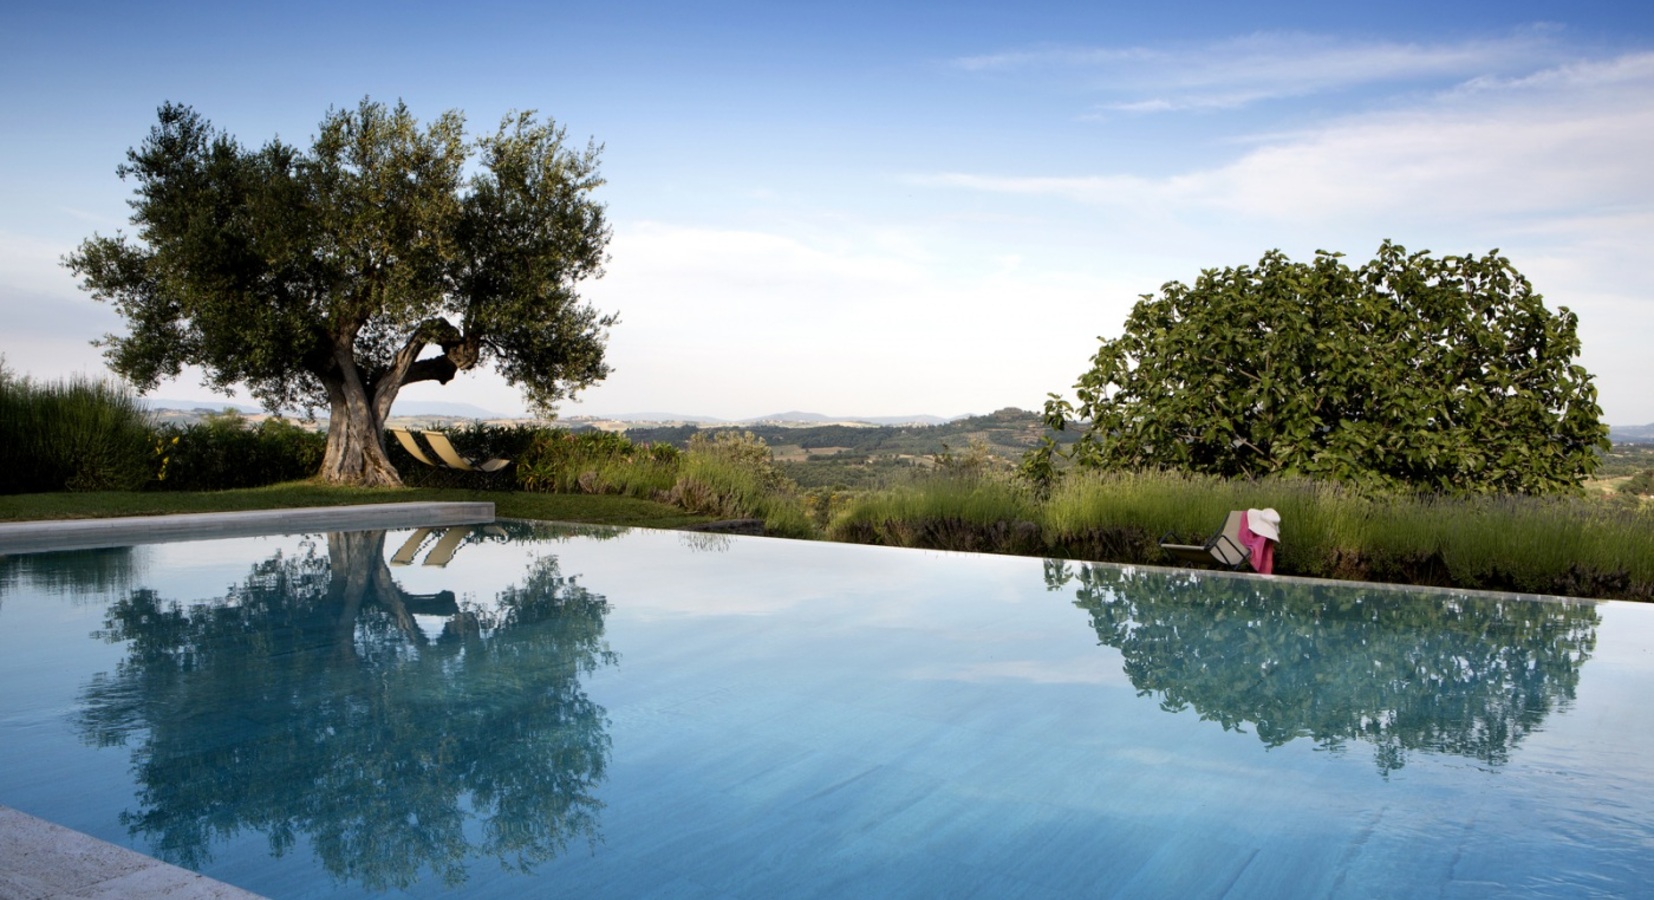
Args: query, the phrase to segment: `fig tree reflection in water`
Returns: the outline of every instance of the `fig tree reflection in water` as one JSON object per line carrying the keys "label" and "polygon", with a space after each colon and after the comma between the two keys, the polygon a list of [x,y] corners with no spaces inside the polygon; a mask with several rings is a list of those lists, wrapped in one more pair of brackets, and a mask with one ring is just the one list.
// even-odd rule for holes
{"label": "fig tree reflection in water", "polygon": [[[90,744],[131,746],[137,806],[121,816],[130,831],[171,862],[199,870],[212,856],[213,844],[248,828],[265,833],[276,856],[305,842],[332,876],[371,889],[412,885],[426,868],[450,887],[465,881],[467,857],[495,857],[506,867],[524,869],[599,838],[600,801],[594,796],[610,757],[606,712],[585,696],[580,677],[618,660],[603,638],[608,601],[561,574],[555,555],[534,557],[522,581],[483,604],[448,592],[413,596],[399,588],[386,563],[384,531],[334,533],[300,553],[263,559],[222,598],[183,601],[138,588],[109,606],[102,638],[127,644],[127,655],[114,672],[97,675],[83,689],[79,729]],[[491,539],[479,528],[467,540]]]}
{"label": "fig tree reflection in water", "polygon": [[1600,616],[1594,604],[1273,580],[1216,578],[1178,570],[1125,568],[1046,561],[1045,574],[1048,590],[1075,589],[1075,604],[1088,612],[1101,644],[1120,650],[1126,675],[1142,695],[1156,696],[1167,711],[1189,709],[1229,730],[1251,729],[1271,748],[1304,737],[1333,752],[1355,739],[1372,745],[1380,774],[1404,767],[1409,750],[1453,754],[1500,767],[1524,737],[1540,727],[1547,715],[1572,703],[1582,666],[1594,648]]}

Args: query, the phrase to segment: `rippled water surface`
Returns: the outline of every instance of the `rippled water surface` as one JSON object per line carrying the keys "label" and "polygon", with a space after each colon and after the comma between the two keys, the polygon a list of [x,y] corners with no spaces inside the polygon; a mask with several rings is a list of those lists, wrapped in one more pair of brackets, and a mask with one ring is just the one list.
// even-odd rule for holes
{"label": "rippled water surface", "polygon": [[335,533],[0,557],[0,802],[270,896],[977,896],[1627,896],[1645,892],[1654,874],[1654,607],[1486,597],[777,540],[507,524],[478,528]]}

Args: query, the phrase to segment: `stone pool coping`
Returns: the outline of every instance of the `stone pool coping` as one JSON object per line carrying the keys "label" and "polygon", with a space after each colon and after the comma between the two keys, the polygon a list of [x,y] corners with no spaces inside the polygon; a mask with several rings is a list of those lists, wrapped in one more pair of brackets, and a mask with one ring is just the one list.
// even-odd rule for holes
{"label": "stone pool coping", "polygon": [[495,503],[481,502],[417,502],[164,515],[0,523],[0,554],[111,547],[138,544],[253,536],[308,531],[480,524],[495,522]]}
{"label": "stone pool coping", "polygon": [[182,900],[213,897],[222,900],[258,900],[259,895],[0,805],[0,896],[25,900],[66,897],[85,898],[167,897]]}

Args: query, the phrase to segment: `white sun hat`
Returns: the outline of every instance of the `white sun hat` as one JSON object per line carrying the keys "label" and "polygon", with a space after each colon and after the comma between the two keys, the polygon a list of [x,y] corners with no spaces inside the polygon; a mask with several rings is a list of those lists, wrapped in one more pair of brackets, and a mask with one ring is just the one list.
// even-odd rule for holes
{"label": "white sun hat", "polygon": [[1247,526],[1254,533],[1275,542],[1279,543],[1280,514],[1273,508],[1247,509]]}

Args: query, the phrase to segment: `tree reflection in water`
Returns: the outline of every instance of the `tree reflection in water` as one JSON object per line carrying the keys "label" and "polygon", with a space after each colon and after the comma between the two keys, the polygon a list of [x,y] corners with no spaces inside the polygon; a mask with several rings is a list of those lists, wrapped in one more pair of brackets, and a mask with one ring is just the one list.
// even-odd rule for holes
{"label": "tree reflection in water", "polygon": [[1052,591],[1076,584],[1076,605],[1086,610],[1101,642],[1122,652],[1125,672],[1141,695],[1158,696],[1168,712],[1192,707],[1201,717],[1236,731],[1249,724],[1270,748],[1304,737],[1329,750],[1342,750],[1350,739],[1371,743],[1380,774],[1403,767],[1408,750],[1472,757],[1491,767],[1502,766],[1524,736],[1540,727],[1547,714],[1572,703],[1581,666],[1594,648],[1599,615],[1593,604],[1505,598],[1202,576],[1197,573],[1046,562],[1046,584]]}
{"label": "tree reflection in water", "polygon": [[[466,880],[466,859],[480,855],[521,870],[560,854],[571,840],[597,841],[601,803],[593,793],[604,777],[610,749],[606,713],[583,693],[579,677],[617,660],[603,639],[607,601],[560,574],[555,556],[537,558],[520,584],[501,591],[493,604],[459,603],[452,592],[410,596],[395,583],[385,562],[384,531],[328,534],[325,556],[316,548],[264,560],[222,599],[185,604],[139,589],[109,607],[103,638],[129,644],[128,655],[113,674],[98,675],[84,690],[80,724],[86,740],[104,746],[132,742],[138,806],[122,820],[167,860],[196,869],[210,859],[212,843],[249,828],[265,832],[276,856],[305,840],[331,875],[373,889],[410,886],[426,868],[450,887]],[[440,635],[427,638],[415,615],[445,616]]]}

